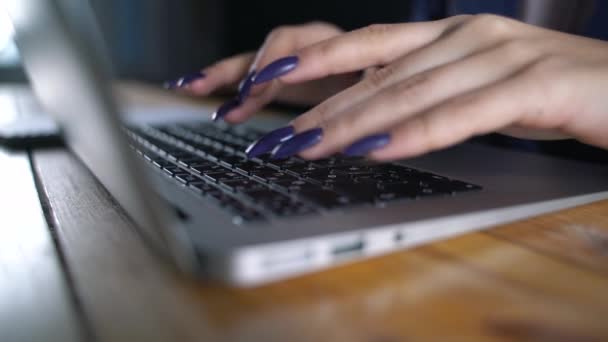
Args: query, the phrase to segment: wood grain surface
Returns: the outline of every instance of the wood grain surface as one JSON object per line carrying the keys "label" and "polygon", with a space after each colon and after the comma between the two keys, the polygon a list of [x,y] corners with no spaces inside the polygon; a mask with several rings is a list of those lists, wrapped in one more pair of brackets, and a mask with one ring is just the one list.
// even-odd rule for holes
{"label": "wood grain surface", "polygon": [[87,336],[85,326],[79,317],[68,281],[65,277],[49,228],[46,223],[36,190],[27,153],[10,153],[0,148],[0,216],[2,220],[0,227],[0,341],[78,341]]}
{"label": "wood grain surface", "polygon": [[608,341],[608,200],[495,228],[485,232],[475,233],[311,275],[252,289],[239,290],[202,280],[194,280],[177,273],[142,243],[130,221],[87,170],[68,152],[56,150],[35,152],[34,165],[53,213],[53,221],[82,306],[97,339],[103,341],[415,341],[472,340]]}

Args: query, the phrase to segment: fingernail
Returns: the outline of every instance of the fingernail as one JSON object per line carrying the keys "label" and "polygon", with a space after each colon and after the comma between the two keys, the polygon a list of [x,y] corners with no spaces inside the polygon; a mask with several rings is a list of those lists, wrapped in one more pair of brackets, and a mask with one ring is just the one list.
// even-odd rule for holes
{"label": "fingernail", "polygon": [[249,96],[252,85],[253,85],[256,74],[255,70],[252,70],[247,76],[244,80],[240,83],[238,91],[239,91],[238,95],[239,101],[244,102],[247,98]]}
{"label": "fingernail", "polygon": [[178,87],[178,83],[181,78],[177,80],[175,80],[167,81],[163,83],[163,88],[168,89],[173,89]]}
{"label": "fingernail", "polygon": [[298,64],[299,60],[297,56],[289,56],[276,60],[269,64],[258,73],[255,77],[253,84],[260,84],[274,79],[284,75],[295,69]]}
{"label": "fingernail", "polygon": [[222,119],[224,117],[231,111],[237,107],[240,106],[241,102],[237,99],[239,98],[234,98],[223,103],[212,115],[212,120],[215,121]]}
{"label": "fingernail", "polygon": [[276,146],[273,150],[271,156],[272,159],[282,159],[287,158],[296,154],[304,150],[317,144],[321,141],[322,135],[323,132],[321,128],[315,128],[303,132],[298,134],[287,140],[280,145]]}
{"label": "fingernail", "polygon": [[343,154],[347,156],[363,156],[367,154],[373,150],[378,149],[387,145],[390,141],[390,135],[385,133],[386,134],[381,134],[371,135],[358,140],[352,144],[344,150]]}
{"label": "fingernail", "polygon": [[175,80],[166,82],[164,83],[164,87],[168,89],[183,87],[191,83],[196,80],[206,77],[206,76],[203,72],[197,71],[199,72],[192,73],[181,77]]}
{"label": "fingernail", "polygon": [[279,144],[285,141],[293,136],[294,132],[293,126],[286,126],[272,131],[266,134],[248,146],[245,152],[249,158],[254,158],[262,154],[266,153],[270,151]]}

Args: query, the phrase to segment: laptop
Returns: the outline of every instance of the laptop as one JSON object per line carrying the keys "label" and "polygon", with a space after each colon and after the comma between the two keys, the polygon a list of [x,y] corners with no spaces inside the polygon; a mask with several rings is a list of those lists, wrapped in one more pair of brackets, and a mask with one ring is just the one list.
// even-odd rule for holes
{"label": "laptop", "polygon": [[209,118],[213,108],[202,110],[198,119],[150,123],[145,120],[125,120],[116,107],[102,54],[91,48],[84,32],[71,29],[78,14],[58,1],[12,0],[5,3],[16,31],[16,39],[31,85],[44,107],[60,125],[67,145],[106,188],[133,220],[148,244],[189,274],[214,278],[235,286],[253,286],[368,258],[548,212],[608,198],[608,166],[567,160],[467,143],[417,158],[393,163],[377,164],[364,159],[337,155],[323,160],[307,161],[297,158],[274,160],[267,158],[246,159],[244,152],[246,146],[265,132],[285,123],[287,119],[265,120],[258,118],[237,127],[212,122]]}

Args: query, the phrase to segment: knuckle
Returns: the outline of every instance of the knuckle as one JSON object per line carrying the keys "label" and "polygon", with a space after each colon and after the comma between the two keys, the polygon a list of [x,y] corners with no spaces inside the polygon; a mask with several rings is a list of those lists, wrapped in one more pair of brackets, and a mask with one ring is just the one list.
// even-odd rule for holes
{"label": "knuckle", "polygon": [[333,111],[333,106],[327,101],[325,101],[316,106],[311,113],[309,117],[313,126],[319,126],[326,122],[330,120],[331,114]]}
{"label": "knuckle", "polygon": [[327,136],[330,137],[333,141],[337,142],[345,140],[353,134],[353,128],[355,125],[355,120],[349,117],[350,118],[340,118],[333,120],[329,121],[323,125],[327,132]]}
{"label": "knuckle", "polygon": [[492,14],[479,14],[481,15],[476,15],[470,18],[468,22],[468,27],[475,32],[482,33],[486,35],[497,37],[501,37],[506,35],[512,31],[512,25],[513,21],[507,18],[500,16]]}
{"label": "knuckle", "polygon": [[393,67],[389,65],[370,72],[362,82],[364,83],[364,87],[371,90],[376,89],[382,87],[389,78],[393,73]]}
{"label": "knuckle", "polygon": [[292,33],[295,28],[293,26],[283,25],[284,26],[279,26],[275,28],[271,31],[270,32],[267,37],[267,41],[280,40],[288,38]]}
{"label": "knuckle", "polygon": [[303,25],[302,27],[310,28],[311,27],[316,27],[330,31],[332,31],[341,32],[342,30],[337,26],[331,23],[323,21],[318,20],[314,20]]}
{"label": "knuckle", "polygon": [[314,48],[315,49],[310,49],[310,52],[312,52],[317,55],[318,55],[318,58],[330,58],[331,60],[331,56],[335,55],[338,50],[338,46],[336,44],[332,43],[327,43],[321,42],[321,43]]}
{"label": "knuckle", "polygon": [[388,24],[373,24],[363,28],[364,36],[374,39],[378,38],[379,37],[385,36],[387,32],[391,30],[391,27],[394,25]]}

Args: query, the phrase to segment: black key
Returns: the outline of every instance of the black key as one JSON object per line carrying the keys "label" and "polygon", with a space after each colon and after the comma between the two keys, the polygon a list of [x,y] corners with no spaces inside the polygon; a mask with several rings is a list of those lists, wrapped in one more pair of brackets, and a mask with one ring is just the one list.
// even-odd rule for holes
{"label": "black key", "polygon": [[197,164],[204,160],[202,158],[198,157],[187,157],[189,158],[184,158],[178,159],[178,164],[184,167],[188,167],[191,165]]}
{"label": "black key", "polygon": [[200,194],[205,194],[214,188],[206,182],[202,181],[198,180],[200,181],[189,182],[189,187],[194,191]]}
{"label": "black key", "polygon": [[332,208],[346,205],[351,202],[349,198],[345,196],[339,194],[333,191],[321,189],[308,189],[304,188],[302,191],[298,192],[298,195],[303,197],[312,202],[325,208]]}
{"label": "black key", "polygon": [[274,182],[270,185],[284,191],[292,192],[296,192],[301,191],[304,187],[308,187],[313,186],[318,187],[315,183],[315,185],[308,183],[303,180],[295,178],[293,179],[287,179],[279,181]]}
{"label": "black key", "polygon": [[312,163],[319,167],[335,167],[355,165],[370,163],[365,158],[357,157],[335,156],[336,157],[325,158],[327,159],[316,160]]}
{"label": "black key", "polygon": [[229,170],[225,169],[221,170],[218,170],[214,172],[204,172],[203,177],[207,180],[211,182],[218,182],[218,180],[225,178],[231,178],[233,174],[239,177],[243,177],[242,176]]}
{"label": "black key", "polygon": [[412,199],[424,196],[430,195],[429,190],[426,190],[418,184],[414,183],[409,183],[405,184],[393,184],[389,186],[384,189],[383,193],[394,193],[394,199],[403,198],[412,198]]}
{"label": "black key", "polygon": [[334,173],[338,173],[345,174],[353,176],[354,175],[372,175],[374,174],[378,171],[372,167],[368,166],[356,165],[348,165],[346,166],[340,166],[331,168],[331,169]]}
{"label": "black key", "polygon": [[268,160],[264,160],[268,166],[272,167],[277,169],[288,170],[293,167],[294,168],[298,166],[303,164],[305,165],[308,163],[303,160],[295,158],[288,158],[290,159]]}
{"label": "black key", "polygon": [[264,185],[260,183],[249,179],[244,178],[242,179],[223,180],[219,182],[221,186],[229,191],[238,192],[249,192],[266,189],[268,188]]}
{"label": "black key", "polygon": [[267,182],[272,183],[288,182],[292,182],[298,180],[298,178],[294,176],[281,172],[275,172],[265,178]]}
{"label": "black key", "polygon": [[251,174],[256,171],[261,170],[267,168],[265,166],[255,162],[247,160],[246,160],[239,163],[235,163],[233,166],[236,170],[245,174]]}
{"label": "black key", "polygon": [[244,176],[235,172],[229,172],[222,174],[217,177],[213,177],[215,178],[217,182],[221,183],[237,181],[239,181],[247,179],[249,179]]}
{"label": "black key", "polygon": [[[322,170],[317,170],[309,172],[303,172],[299,175],[307,180],[307,181],[319,184],[323,184],[329,181],[336,180],[341,180],[346,176],[334,173],[331,169],[320,169]],[[349,179],[347,176],[347,182]]]}
{"label": "black key", "polygon": [[188,184],[192,182],[195,182],[200,181],[200,178],[194,176],[188,173],[178,173],[173,176],[177,179],[177,180],[184,184]]}
{"label": "black key", "polygon": [[384,192],[384,189],[380,188],[378,184],[374,182],[366,183],[358,183],[352,182],[350,183],[337,183],[332,185],[332,189],[337,192],[341,194],[346,196],[351,202],[356,203],[369,203],[374,202],[379,193]]}
{"label": "black key", "polygon": [[166,174],[170,176],[174,176],[177,173],[181,171],[179,170],[182,170],[175,166],[166,166],[168,167],[164,167],[163,170]]}
{"label": "black key", "polygon": [[251,173],[254,179],[258,180],[262,182],[270,182],[271,179],[278,180],[282,177],[286,178],[287,177],[289,176],[284,173],[270,168],[266,168],[264,169],[256,170]]}
{"label": "black key", "polygon": [[351,184],[355,182],[349,177],[351,176],[341,174],[337,174],[330,172],[320,173],[308,176],[307,179],[311,179],[325,186],[333,186],[337,184]]}
{"label": "black key", "polygon": [[228,167],[232,167],[245,161],[245,158],[241,156],[231,155],[229,156],[225,156],[221,158],[220,159],[220,163]]}
{"label": "black key", "polygon": [[275,211],[294,201],[292,199],[278,192],[268,189],[261,189],[263,190],[251,191],[246,191],[245,194],[248,197],[254,202],[259,204],[271,211]]}
{"label": "black key", "polygon": [[282,168],[286,171],[288,171],[293,174],[298,175],[308,174],[323,170],[327,170],[327,168],[326,167],[318,166],[312,163],[298,163],[285,168]]}
{"label": "black key", "polygon": [[199,174],[206,174],[222,172],[229,172],[229,170],[222,166],[214,163],[199,163],[190,166],[190,169]]}
{"label": "black key", "polygon": [[453,194],[461,192],[473,191],[482,189],[481,187],[476,185],[460,181],[452,180],[448,180],[444,181],[438,182],[433,182],[426,187],[432,188],[434,192],[438,194],[442,193],[449,194]]}
{"label": "black key", "polygon": [[152,162],[152,164],[159,168],[163,168],[173,166],[175,165],[163,159],[154,159]]}

